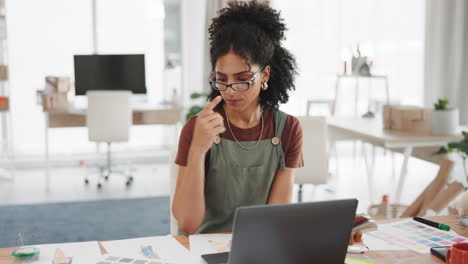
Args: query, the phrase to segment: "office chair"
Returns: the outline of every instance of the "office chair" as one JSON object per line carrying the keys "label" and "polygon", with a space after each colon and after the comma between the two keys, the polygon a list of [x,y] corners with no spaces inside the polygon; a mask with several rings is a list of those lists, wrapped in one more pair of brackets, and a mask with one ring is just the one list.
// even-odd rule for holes
{"label": "office chair", "polygon": [[303,130],[303,146],[302,151],[303,153],[304,167],[296,169],[295,174],[295,184],[299,184],[298,195],[298,202],[302,202],[302,190],[303,184],[311,184],[315,185],[326,184],[329,177],[329,164],[327,146],[327,124],[325,116],[304,116],[302,117],[297,117]]}
{"label": "office chair", "polygon": [[[87,91],[88,103],[88,107],[86,116],[86,120],[88,129],[88,136],[90,141],[98,143],[105,142],[107,145],[107,158],[105,166],[99,166],[100,174],[99,172],[97,187],[101,189],[104,179],[106,182],[111,174],[117,174],[125,177],[127,186],[131,185],[133,181],[133,177],[130,172],[126,172],[113,169],[111,155],[111,146],[112,142],[128,142],[129,138],[129,132],[132,121],[132,112],[130,106],[130,101],[131,91]],[[86,176],[85,183],[89,184],[88,176]]]}

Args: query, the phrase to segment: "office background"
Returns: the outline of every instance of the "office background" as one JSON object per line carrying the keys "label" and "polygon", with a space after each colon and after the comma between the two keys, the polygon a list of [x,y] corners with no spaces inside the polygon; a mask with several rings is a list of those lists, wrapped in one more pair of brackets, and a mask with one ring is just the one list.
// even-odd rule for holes
{"label": "office background", "polygon": [[[171,155],[176,148],[178,136],[172,127],[157,125],[131,127],[131,136],[128,143],[115,144],[113,150],[118,163],[135,167],[135,184],[127,189],[122,182],[111,179],[108,185],[100,191],[93,185],[86,187],[83,182],[85,175],[94,173],[96,163],[103,158],[96,153],[96,145],[89,141],[86,127],[50,129],[51,190],[46,191],[44,180],[44,158],[45,116],[37,98],[37,91],[44,88],[46,76],[74,76],[73,55],[92,54],[95,48],[98,54],[145,54],[147,95],[144,100],[150,104],[177,101],[186,111],[191,105],[205,102],[190,100],[191,93],[207,91],[208,54],[206,38],[209,21],[226,2],[213,0],[42,0],[6,0],[6,27],[8,38],[9,89],[13,160],[0,161],[4,168],[14,163],[15,181],[0,181],[0,204],[42,204],[65,201],[99,200],[120,198],[163,197],[168,201]],[[371,73],[388,76],[391,103],[431,107],[435,99],[447,96],[452,105],[459,108],[461,125],[468,123],[468,110],[465,105],[467,99],[468,53],[464,48],[468,42],[468,5],[462,0],[447,1],[435,0],[311,0],[272,0],[271,5],[280,11],[289,28],[285,45],[296,57],[299,68],[295,91],[287,104],[280,106],[282,110],[293,115],[331,115],[327,108],[334,97],[336,75],[342,73],[345,60],[349,71],[351,59],[358,48],[372,62]],[[361,152],[356,150],[354,141],[339,143],[340,163],[334,157],[330,161],[330,171],[333,176],[328,184],[304,187],[304,201],[352,197],[358,197],[360,201],[359,211],[363,212],[383,195],[388,193],[388,182],[394,182],[395,172],[403,162],[403,155],[396,153],[393,161],[381,148],[376,151],[376,166],[374,174],[380,176],[374,185],[374,201],[367,196],[366,175]],[[363,87],[356,104],[354,100],[341,100],[336,116],[351,117],[356,106],[360,116],[370,107],[380,115],[379,109],[385,102],[385,90],[378,80],[362,81]],[[405,190],[401,201],[409,205],[434,178],[440,167],[422,160],[411,158]],[[346,82],[340,98],[352,98],[354,83]],[[93,2],[96,8],[96,38],[93,38]],[[325,107],[319,104],[308,107],[308,101],[326,102]],[[82,98],[75,97],[71,91],[70,99],[79,105]],[[168,224],[169,215],[160,221]],[[295,186],[294,201],[298,201]],[[179,128],[185,123],[182,116]],[[168,206],[161,210],[168,213]]]}
{"label": "office background", "polygon": [[[306,109],[306,98],[332,98],[335,73],[342,70],[342,60],[351,56],[352,49],[359,42],[364,53],[373,58],[375,71],[389,74],[392,87],[392,97],[403,103],[423,104],[423,96],[425,1],[351,1],[296,1],[273,1],[272,5],[280,9],[289,27],[286,44],[296,55],[301,73],[297,80],[297,89],[284,109],[292,114],[302,114]],[[73,76],[73,54],[92,54],[92,6],[90,1],[7,1],[11,86],[12,114],[14,118],[15,152],[19,155],[37,154],[42,151],[43,117],[39,107],[36,103],[36,90],[44,86],[44,75]],[[172,89],[164,86],[164,69],[169,53],[177,54],[169,57],[184,67],[179,94],[183,92],[185,103],[189,104],[188,94],[208,88],[202,67],[205,54],[194,50],[204,50],[206,33],[206,1],[169,1],[151,0],[127,1],[98,0],[97,5],[98,52],[104,54],[146,53],[148,97],[153,102],[171,99]],[[60,153],[94,151],[93,145],[87,143],[85,129],[74,129],[54,136],[58,143],[53,152]],[[132,139],[132,146],[163,144],[161,137],[149,136],[145,134],[163,133],[163,129],[145,130]],[[73,146],[65,144],[72,137],[77,144]],[[165,23],[179,20],[179,24],[164,25]],[[31,127],[36,128],[34,135],[28,132]]]}

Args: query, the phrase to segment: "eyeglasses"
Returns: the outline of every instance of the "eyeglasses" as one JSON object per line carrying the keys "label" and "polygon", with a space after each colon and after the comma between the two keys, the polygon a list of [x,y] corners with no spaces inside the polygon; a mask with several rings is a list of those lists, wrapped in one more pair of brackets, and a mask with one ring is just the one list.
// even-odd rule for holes
{"label": "eyeglasses", "polygon": [[248,90],[255,79],[257,74],[261,72],[263,70],[264,66],[254,73],[252,77],[249,81],[237,82],[229,84],[224,83],[220,82],[212,81],[209,82],[212,88],[219,91],[226,91],[230,86],[234,91],[243,92]]}

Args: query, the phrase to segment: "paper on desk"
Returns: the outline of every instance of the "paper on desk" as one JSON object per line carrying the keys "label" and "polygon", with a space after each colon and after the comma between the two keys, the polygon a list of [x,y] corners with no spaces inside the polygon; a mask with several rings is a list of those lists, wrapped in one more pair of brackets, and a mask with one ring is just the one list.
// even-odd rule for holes
{"label": "paper on desk", "polygon": [[365,245],[370,249],[368,250],[406,250],[406,249],[402,247],[395,244],[390,243],[385,240],[376,237],[372,235],[372,231],[367,233],[363,233],[363,241]]}
{"label": "paper on desk", "polygon": [[167,236],[148,237],[102,242],[103,247],[105,248],[110,255],[122,256],[143,259],[148,259],[143,254],[141,250],[141,245],[151,245],[156,254],[162,259],[168,261],[176,263],[197,263],[193,258],[189,251],[171,236]]}
{"label": "paper on desk", "polygon": [[40,249],[39,261],[33,263],[38,264],[48,264],[52,263],[52,259],[54,258],[56,249],[59,248],[63,251],[66,257],[73,257],[73,263],[95,263],[101,259],[102,259],[102,255],[99,249],[99,247],[96,241],[90,242],[69,243],[59,244],[52,244],[34,245]]}
{"label": "paper on desk", "polygon": [[345,260],[345,264],[372,264],[376,263],[376,261],[371,259],[366,259],[358,257],[355,257],[347,256]]}
{"label": "paper on desk", "polygon": [[195,255],[199,256],[205,254],[221,253],[222,252],[230,251],[232,238],[232,234],[200,234],[196,235],[189,235],[190,248],[190,252]]}

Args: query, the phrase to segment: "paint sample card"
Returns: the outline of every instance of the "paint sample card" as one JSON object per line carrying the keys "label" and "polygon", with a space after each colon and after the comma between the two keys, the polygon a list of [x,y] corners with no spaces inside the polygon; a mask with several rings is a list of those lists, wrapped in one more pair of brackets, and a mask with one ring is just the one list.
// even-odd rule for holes
{"label": "paint sample card", "polygon": [[103,257],[99,249],[98,243],[95,241],[88,242],[69,243],[59,244],[51,244],[35,245],[41,249],[39,261],[34,262],[34,264],[52,264],[51,260],[54,258],[56,250],[59,249],[63,252],[66,257],[72,257],[73,259],[72,263],[94,263],[98,260],[102,259]]}
{"label": "paint sample card", "polygon": [[[130,239],[109,241],[102,242],[103,247],[104,247],[110,256],[125,256],[128,258],[135,260],[140,260],[144,259],[151,260],[143,255],[142,246],[151,246],[157,258],[155,260],[159,259],[159,258],[172,263],[194,263],[194,260],[189,251],[172,236],[168,235],[169,236],[147,237]],[[120,261],[115,263],[121,263]],[[133,264],[133,262],[127,262]]]}
{"label": "paint sample card", "polygon": [[229,252],[232,244],[232,240],[225,241],[207,240],[208,244],[218,253]]}
{"label": "paint sample card", "polygon": [[422,254],[426,254],[430,253],[430,247],[447,246],[462,242],[468,242],[467,238],[460,236],[453,232],[444,231],[418,222],[410,219],[387,224],[379,225],[378,231],[370,232],[365,234],[387,241],[385,242],[415,251]]}
{"label": "paint sample card", "polygon": [[152,260],[136,259],[129,257],[108,256],[107,256],[102,260],[96,263],[97,264],[165,264],[170,262],[165,262],[158,260]]}
{"label": "paint sample card", "polygon": [[199,234],[195,235],[190,235],[189,237],[190,245],[190,249],[191,253],[199,256],[204,254],[208,254],[219,253],[230,251],[231,246],[232,242],[232,234]]}

